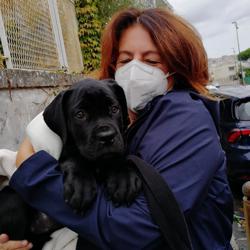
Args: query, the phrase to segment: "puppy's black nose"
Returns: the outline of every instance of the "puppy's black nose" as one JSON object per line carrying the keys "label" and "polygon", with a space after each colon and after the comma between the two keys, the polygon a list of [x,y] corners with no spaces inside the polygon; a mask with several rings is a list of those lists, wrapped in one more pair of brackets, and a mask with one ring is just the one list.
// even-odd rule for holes
{"label": "puppy's black nose", "polygon": [[114,128],[107,126],[103,126],[98,128],[98,133],[97,131],[96,136],[100,143],[105,144],[113,144],[115,136],[116,136],[116,130],[115,132]]}

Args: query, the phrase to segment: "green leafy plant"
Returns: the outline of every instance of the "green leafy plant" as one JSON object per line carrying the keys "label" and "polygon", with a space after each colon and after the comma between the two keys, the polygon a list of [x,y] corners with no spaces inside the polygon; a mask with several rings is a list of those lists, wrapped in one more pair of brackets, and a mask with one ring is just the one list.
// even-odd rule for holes
{"label": "green leafy plant", "polygon": [[243,60],[244,61],[248,59],[249,57],[250,59],[250,48],[249,48],[245,50],[240,53],[239,52],[238,58],[239,60]]}
{"label": "green leafy plant", "polygon": [[106,24],[114,13],[119,10],[131,6],[138,6],[138,4],[135,4],[133,0],[77,0],[75,3],[76,10],[76,14],[78,21],[79,38],[83,59],[84,68],[83,73],[88,74],[98,69],[100,64],[100,42],[101,32]]}
{"label": "green leafy plant", "polygon": [[250,77],[250,68],[246,68],[244,69],[245,73],[245,77]]}
{"label": "green leafy plant", "polygon": [[99,11],[97,7],[98,0],[77,0],[76,3],[76,13],[78,21],[79,37],[80,43],[83,59],[84,69],[83,73],[88,73],[94,70],[99,67],[100,57],[100,36],[102,25],[99,16]]}
{"label": "green leafy plant", "polygon": [[113,14],[118,11],[122,9],[124,9],[128,7],[142,7],[140,4],[133,0],[102,0],[104,1],[99,1],[98,7],[100,15],[100,20],[101,18],[102,25],[105,25],[110,19]]}

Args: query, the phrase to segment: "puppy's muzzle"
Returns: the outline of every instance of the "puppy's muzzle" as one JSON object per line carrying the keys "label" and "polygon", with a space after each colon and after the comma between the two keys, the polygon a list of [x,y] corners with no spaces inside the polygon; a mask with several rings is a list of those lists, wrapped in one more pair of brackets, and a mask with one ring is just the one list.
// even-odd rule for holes
{"label": "puppy's muzzle", "polygon": [[112,145],[114,143],[115,139],[115,138],[117,134],[116,130],[112,127],[108,126],[100,126],[96,132],[96,137],[100,144],[105,145]]}

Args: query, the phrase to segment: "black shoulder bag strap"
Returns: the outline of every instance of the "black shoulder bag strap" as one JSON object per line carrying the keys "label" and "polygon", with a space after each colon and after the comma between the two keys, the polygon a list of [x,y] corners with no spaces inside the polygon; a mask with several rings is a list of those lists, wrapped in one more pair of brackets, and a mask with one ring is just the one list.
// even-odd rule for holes
{"label": "black shoulder bag strap", "polygon": [[171,250],[191,250],[192,246],[188,228],[183,214],[172,192],[165,181],[161,176],[151,165],[147,163],[143,160],[138,157],[133,155],[129,155],[126,159],[130,162],[135,166],[138,171],[143,182],[143,190],[147,199],[150,211],[153,219],[159,227],[164,238],[166,243],[166,249]]}

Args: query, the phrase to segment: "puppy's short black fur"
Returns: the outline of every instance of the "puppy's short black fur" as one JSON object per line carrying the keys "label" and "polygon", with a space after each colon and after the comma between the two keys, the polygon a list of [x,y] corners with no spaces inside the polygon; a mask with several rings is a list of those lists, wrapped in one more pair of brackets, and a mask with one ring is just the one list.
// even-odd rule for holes
{"label": "puppy's short black fur", "polygon": [[113,80],[105,80],[99,81],[91,79],[86,79],[78,83],[68,90],[60,93],[46,109],[44,112],[44,119],[47,125],[62,138],[63,144],[62,152],[59,161],[61,169],[64,175],[64,190],[65,200],[78,212],[85,213],[95,199],[96,195],[96,186],[97,182],[103,182],[107,188],[107,194],[114,203],[118,205],[123,203],[130,204],[138,193],[141,187],[141,182],[134,170],[126,165],[125,158],[125,144],[123,136],[129,122],[126,101],[124,93],[121,87]]}
{"label": "puppy's short black fur", "polygon": [[[128,125],[128,117],[126,100],[122,89],[114,80],[105,80],[99,81],[91,79],[86,79],[77,83],[67,90],[60,93],[44,111],[44,120],[49,127],[62,138],[63,144],[62,152],[59,161],[59,165],[64,177],[64,192],[65,200],[79,213],[84,214],[95,200],[97,183],[101,185],[105,185],[107,196],[113,201],[115,205],[130,204],[141,189],[141,182],[133,168],[131,168],[126,164],[125,157],[125,151],[124,132]],[[34,221],[34,217],[29,216],[34,213],[13,190],[6,188],[0,192],[0,233],[9,233],[12,239],[22,239],[27,238],[31,231],[39,232],[47,241],[48,234],[59,227],[55,224],[49,224],[52,222],[42,215]],[[41,227],[46,230],[40,231]],[[38,238],[42,239],[41,235]]]}

